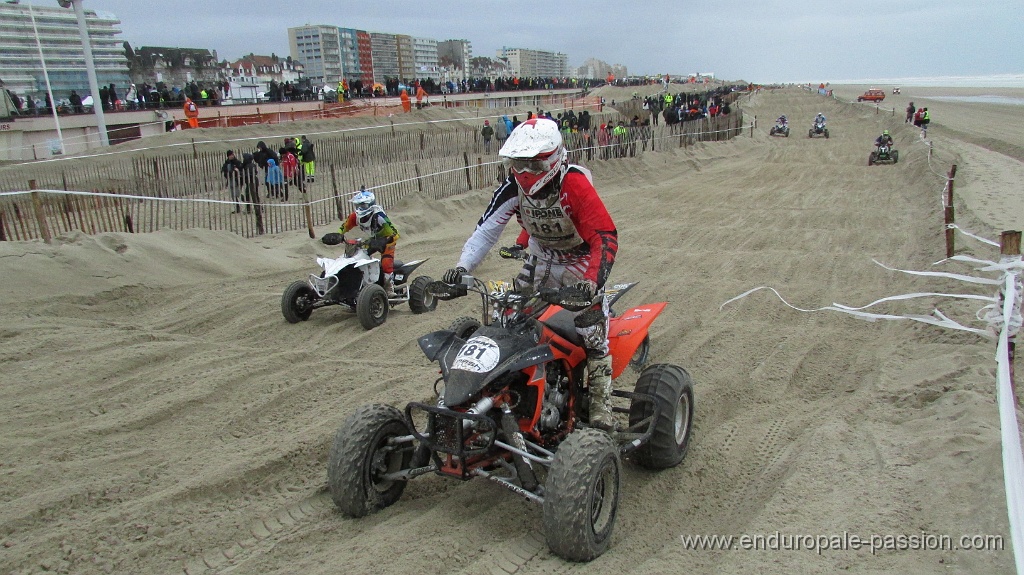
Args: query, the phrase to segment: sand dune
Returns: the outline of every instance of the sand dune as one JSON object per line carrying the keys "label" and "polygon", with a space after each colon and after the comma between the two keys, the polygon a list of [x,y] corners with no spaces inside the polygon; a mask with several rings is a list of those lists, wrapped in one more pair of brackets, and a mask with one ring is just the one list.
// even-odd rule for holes
{"label": "sand dune", "polygon": [[[285,324],[278,306],[283,289],[315,268],[314,257],[332,250],[299,234],[244,240],[228,234],[205,232],[60,237],[55,243],[0,243],[0,366],[0,434],[3,446],[0,562],[9,572],[114,573],[591,573],[1010,573],[1013,568],[1002,480],[992,343],[971,335],[908,322],[869,323],[836,313],[800,314],[762,291],[719,310],[721,303],[755,286],[771,285],[797,306],[862,305],[882,296],[917,291],[965,291],[956,283],[889,272],[871,262],[922,270],[945,255],[940,195],[948,166],[958,162],[958,223],[992,239],[1004,228],[1021,229],[1020,160],[943,127],[960,122],[976,126],[993,121],[969,104],[936,104],[931,163],[917,130],[868,106],[847,104],[794,88],[744,97],[743,106],[759,126],[736,140],[592,165],[597,185],[619,227],[621,245],[612,280],[641,282],[627,297],[630,303],[668,301],[652,332],[654,360],[686,366],[696,381],[695,431],[689,456],[680,467],[653,474],[627,464],[618,523],[611,551],[587,565],[568,564],[550,554],[540,536],[540,509],[493,485],[427,476],[412,482],[398,504],[365,519],[349,520],[336,513],[325,489],[327,448],[337,427],[359,404],[429,399],[437,370],[420,353],[414,339],[476,309],[469,301],[442,302],[435,313],[418,315],[396,308],[383,328],[366,333],[352,315],[328,307],[300,325]],[[680,535],[917,535],[1002,535],[1004,551],[699,551],[682,548]],[[453,263],[489,196],[478,192],[434,204],[412,197],[389,211],[403,233],[399,258],[431,258],[417,271],[437,277]],[[885,127],[894,132],[901,155],[897,165],[867,166],[872,139]],[[975,307],[958,303],[913,300],[880,311],[926,314],[934,303],[963,322],[971,322]],[[829,116],[830,140],[801,137],[818,110]],[[480,277],[509,278],[517,269],[493,256],[477,272]],[[769,138],[770,121],[785,112],[793,125],[791,138]],[[960,251],[995,258],[993,248],[960,237]],[[615,385],[631,390],[635,375],[626,374]]]}

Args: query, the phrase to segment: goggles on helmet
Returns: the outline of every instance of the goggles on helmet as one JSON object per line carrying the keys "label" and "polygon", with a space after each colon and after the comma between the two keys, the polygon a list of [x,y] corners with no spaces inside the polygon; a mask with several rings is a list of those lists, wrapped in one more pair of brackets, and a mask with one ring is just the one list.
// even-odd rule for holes
{"label": "goggles on helmet", "polygon": [[561,155],[553,151],[553,152],[533,158],[505,158],[504,162],[506,166],[513,171],[519,173],[544,174],[553,169],[561,159]]}

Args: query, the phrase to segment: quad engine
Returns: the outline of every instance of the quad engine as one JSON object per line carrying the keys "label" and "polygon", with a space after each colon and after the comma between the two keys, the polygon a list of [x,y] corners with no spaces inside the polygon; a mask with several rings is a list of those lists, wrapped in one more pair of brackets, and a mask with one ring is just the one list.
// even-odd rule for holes
{"label": "quad engine", "polygon": [[557,430],[563,420],[563,412],[569,396],[568,389],[569,381],[560,368],[553,365],[548,366],[546,390],[542,405],[542,410],[538,426],[543,430]]}

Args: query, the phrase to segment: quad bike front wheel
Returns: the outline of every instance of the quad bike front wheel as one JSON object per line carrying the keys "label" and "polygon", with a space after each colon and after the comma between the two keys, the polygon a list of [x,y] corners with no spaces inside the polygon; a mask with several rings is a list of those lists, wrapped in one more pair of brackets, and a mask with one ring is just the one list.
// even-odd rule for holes
{"label": "quad bike front wheel", "polygon": [[467,340],[482,326],[481,321],[473,317],[464,316],[455,319],[448,329],[454,332],[457,337],[464,340]]}
{"label": "quad bike front wheel", "polygon": [[308,283],[303,281],[297,281],[290,284],[283,294],[281,303],[281,307],[284,318],[290,323],[297,323],[308,320],[312,312],[312,304],[317,298],[316,293]]}
{"label": "quad bike front wheel", "polygon": [[868,164],[870,166],[871,166],[876,162],[877,158],[877,153],[873,152],[869,155]]}
{"label": "quad bike front wheel", "polygon": [[437,298],[426,289],[429,284],[433,282],[432,278],[428,276],[419,276],[412,281],[409,290],[409,305],[411,310],[414,314],[418,314],[433,311],[437,305]]}
{"label": "quad bike front wheel", "polygon": [[813,139],[814,131],[813,129],[809,129],[808,133],[808,137]]}
{"label": "quad bike front wheel", "polygon": [[828,128],[824,130],[824,135],[826,139],[829,139],[830,136]]}
{"label": "quad bike front wheel", "polygon": [[[634,452],[635,462],[648,469],[664,469],[678,465],[688,452],[694,407],[693,385],[690,375],[681,367],[670,364],[655,364],[645,369],[638,379],[635,388],[635,393],[653,396],[658,407],[658,417],[653,424],[653,431],[650,440]],[[631,402],[629,419],[631,426],[639,424],[653,413],[653,406],[647,401]]]}
{"label": "quad bike front wheel", "polygon": [[377,284],[370,284],[363,289],[358,295],[356,305],[356,313],[362,327],[368,331],[385,323],[390,309],[387,293],[384,288]]}
{"label": "quad bike front wheel", "polygon": [[609,546],[616,518],[621,486],[621,464],[616,446],[607,433],[591,428],[582,428],[573,432],[559,445],[547,476],[543,509],[543,522],[545,539],[552,552],[566,560],[586,562],[600,556]]}
{"label": "quad bike front wheel", "polygon": [[891,153],[891,157],[892,161],[894,164],[898,162],[898,151],[894,149]]}
{"label": "quad bike front wheel", "polygon": [[362,517],[391,505],[401,497],[407,482],[384,480],[383,475],[409,468],[413,453],[412,443],[405,446],[389,445],[389,439],[410,435],[402,412],[395,407],[381,404],[372,404],[360,407],[347,418],[336,433],[329,453],[328,468],[328,485],[332,500],[342,513],[350,517]]}

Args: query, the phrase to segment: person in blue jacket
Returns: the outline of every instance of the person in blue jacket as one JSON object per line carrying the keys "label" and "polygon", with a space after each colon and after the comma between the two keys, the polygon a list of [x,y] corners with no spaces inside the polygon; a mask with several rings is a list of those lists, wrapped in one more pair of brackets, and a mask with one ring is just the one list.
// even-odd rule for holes
{"label": "person in blue jacket", "polygon": [[274,197],[282,197],[282,187],[284,183],[284,176],[281,168],[273,158],[267,159],[266,182],[269,196]]}

